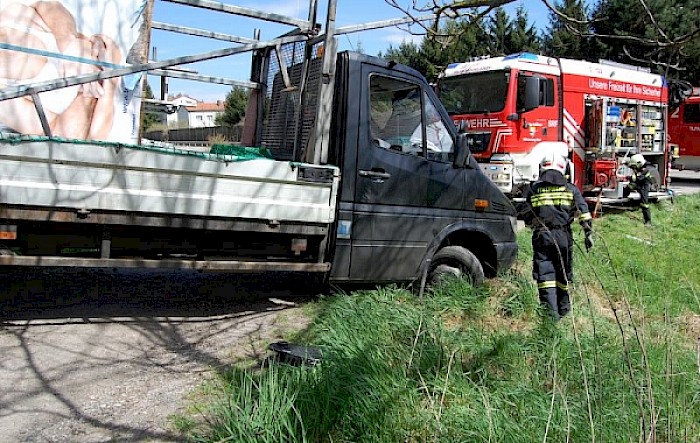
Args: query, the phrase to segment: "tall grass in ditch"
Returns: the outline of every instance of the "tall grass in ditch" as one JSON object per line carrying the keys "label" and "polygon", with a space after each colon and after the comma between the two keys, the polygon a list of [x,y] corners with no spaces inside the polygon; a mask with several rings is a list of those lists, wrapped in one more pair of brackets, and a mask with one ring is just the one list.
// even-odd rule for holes
{"label": "tall grass in ditch", "polygon": [[[295,367],[272,363],[257,369],[235,369],[222,378],[223,389],[217,402],[202,407],[207,420],[189,429],[194,441],[280,442],[700,442],[700,277],[695,269],[700,263],[700,197],[683,197],[654,211],[655,228],[643,228],[638,212],[606,215],[594,222],[598,241],[592,253],[576,252],[572,314],[556,325],[539,316],[535,288],[531,279],[529,230],[520,233],[521,250],[517,265],[507,274],[477,289],[453,281],[419,298],[404,288],[386,287],[318,300],[316,321],[295,340],[323,347],[325,360],[316,367]],[[577,244],[582,244],[580,230],[576,230]]]}

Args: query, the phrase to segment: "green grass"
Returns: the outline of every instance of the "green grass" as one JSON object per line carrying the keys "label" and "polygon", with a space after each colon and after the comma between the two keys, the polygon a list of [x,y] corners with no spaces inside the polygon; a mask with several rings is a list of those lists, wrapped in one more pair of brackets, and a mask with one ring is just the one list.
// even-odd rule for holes
{"label": "green grass", "polygon": [[[597,239],[596,248],[588,254],[576,248],[572,315],[555,325],[539,314],[535,287],[530,276],[530,231],[520,232],[520,257],[512,271],[478,289],[453,281],[420,298],[405,289],[393,286],[323,298],[313,304],[314,323],[294,339],[323,347],[325,360],[315,368],[270,364],[256,370],[242,366],[222,376],[217,400],[200,408],[206,420],[182,420],[180,424],[197,442],[566,442],[700,442],[700,350],[696,342],[700,334],[700,277],[696,270],[700,253],[700,197],[681,197],[675,203],[654,208],[655,228],[643,228],[639,213],[608,214],[594,222]],[[582,245],[581,231],[575,228],[577,245]]]}

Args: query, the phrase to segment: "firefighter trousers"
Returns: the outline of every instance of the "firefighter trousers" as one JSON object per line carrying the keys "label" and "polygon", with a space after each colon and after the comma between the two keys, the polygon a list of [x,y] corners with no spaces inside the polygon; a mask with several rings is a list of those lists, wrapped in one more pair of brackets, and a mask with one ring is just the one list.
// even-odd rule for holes
{"label": "firefighter trousers", "polygon": [[651,223],[651,214],[649,196],[651,186],[648,182],[639,186],[638,190],[640,197],[640,205],[643,218],[645,224]]}
{"label": "firefighter trousers", "polygon": [[571,308],[568,289],[573,277],[572,266],[572,253],[573,239],[569,226],[559,228],[543,228],[534,230],[532,238],[533,254],[533,277],[537,283],[540,302],[548,309],[554,319],[558,320],[569,313]]}

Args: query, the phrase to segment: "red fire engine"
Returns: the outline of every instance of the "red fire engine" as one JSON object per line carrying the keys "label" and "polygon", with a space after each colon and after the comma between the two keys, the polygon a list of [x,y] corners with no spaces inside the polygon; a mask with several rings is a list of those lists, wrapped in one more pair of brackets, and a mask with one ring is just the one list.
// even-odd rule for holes
{"label": "red fire engine", "polygon": [[589,197],[610,202],[623,201],[622,192],[629,169],[623,165],[632,154],[640,153],[657,166],[661,175],[661,183],[665,184],[668,176],[667,121],[668,89],[664,77],[631,66],[604,62],[595,63],[523,53],[483,59],[450,65],[440,77],[437,88],[442,101],[458,127],[467,134],[471,150],[483,170],[505,193],[517,199],[524,185],[538,179],[539,163],[547,151],[556,150],[570,159],[570,179]]}
{"label": "red fire engine", "polygon": [[692,89],[691,95],[683,100],[678,107],[670,111],[669,120],[669,140],[670,144],[678,147],[677,156],[673,162],[673,166],[680,170],[687,169],[700,171],[700,88],[697,87]]}

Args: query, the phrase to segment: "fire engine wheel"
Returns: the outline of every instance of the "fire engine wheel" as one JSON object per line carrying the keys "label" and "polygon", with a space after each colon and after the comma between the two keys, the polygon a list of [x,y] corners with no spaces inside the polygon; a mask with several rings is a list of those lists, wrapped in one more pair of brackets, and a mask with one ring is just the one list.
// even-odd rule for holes
{"label": "fire engine wheel", "polygon": [[458,246],[448,246],[439,250],[433,257],[431,261],[431,267],[428,276],[428,283],[431,285],[436,285],[447,279],[456,278],[468,278],[473,285],[481,285],[484,281],[485,277],[482,265],[473,253],[464,247]]}

